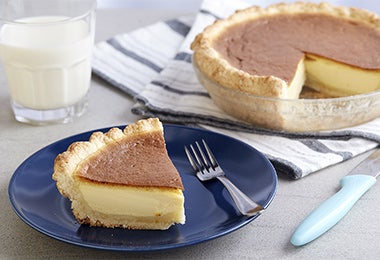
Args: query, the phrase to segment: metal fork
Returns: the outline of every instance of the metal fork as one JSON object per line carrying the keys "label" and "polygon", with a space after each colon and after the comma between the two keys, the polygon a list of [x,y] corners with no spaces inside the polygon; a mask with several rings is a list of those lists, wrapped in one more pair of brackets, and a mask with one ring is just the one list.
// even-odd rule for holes
{"label": "metal fork", "polygon": [[190,151],[185,145],[185,151],[191,165],[196,172],[196,176],[202,181],[206,181],[211,179],[216,178],[224,185],[230,194],[240,212],[244,215],[251,216],[261,213],[265,209],[261,206],[255,202],[246,195],[239,189],[228,179],[205,141],[202,138],[202,142],[207,154],[207,157],[200,144],[196,140],[195,144],[197,148],[198,153],[192,144],[190,144]]}

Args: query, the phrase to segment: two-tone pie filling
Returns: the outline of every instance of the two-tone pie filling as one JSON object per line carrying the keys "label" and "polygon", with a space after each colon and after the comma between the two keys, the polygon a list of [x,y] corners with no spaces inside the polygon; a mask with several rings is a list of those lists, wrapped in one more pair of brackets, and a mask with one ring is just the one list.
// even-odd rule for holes
{"label": "two-tone pie filling", "polygon": [[[104,214],[127,215],[139,217],[146,217],[157,216],[158,218],[177,218],[181,216],[182,210],[178,211],[177,204],[178,200],[183,201],[182,188],[181,180],[165,151],[165,145],[161,133],[158,131],[150,133],[143,133],[118,142],[110,143],[106,148],[100,150],[78,165],[75,174],[79,189],[86,203],[93,209]],[[179,209],[182,209],[183,204],[179,204]]]}
{"label": "two-tone pie filling", "polygon": [[64,152],[55,159],[53,179],[57,181],[57,187],[60,192],[71,200],[73,213],[80,223],[108,227],[120,227],[134,229],[166,229],[176,223],[185,223],[183,187],[180,176],[168,155],[163,134],[163,125],[155,118],[138,121],[128,126],[123,130],[114,127],[106,133],[94,132],[88,141],[74,143]]}
{"label": "two-tone pie filling", "polygon": [[357,9],[332,7],[326,4],[310,4],[297,3],[288,5],[277,5],[264,9],[253,7],[236,13],[228,19],[220,21],[209,27],[196,38],[192,45],[194,52],[194,58],[201,71],[221,85],[260,95],[284,98],[298,98],[304,84],[331,97],[353,95],[372,91],[380,89],[380,20],[376,15]]}

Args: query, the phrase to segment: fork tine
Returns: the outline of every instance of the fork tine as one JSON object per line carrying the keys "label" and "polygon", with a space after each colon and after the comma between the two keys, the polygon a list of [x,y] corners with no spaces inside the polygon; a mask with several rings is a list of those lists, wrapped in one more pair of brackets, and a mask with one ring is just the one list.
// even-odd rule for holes
{"label": "fork tine", "polygon": [[218,167],[218,163],[214,155],[211,151],[211,150],[203,138],[202,141],[202,142],[205,148],[211,163],[211,166],[214,168]]}
{"label": "fork tine", "polygon": [[193,167],[194,171],[198,171],[199,169],[198,165],[196,163],[195,159],[191,154],[187,147],[185,145],[185,152],[192,167]]}
{"label": "fork tine", "polygon": [[[208,168],[201,159],[193,146],[194,145],[190,145],[190,147],[196,159],[197,164],[198,162],[199,169],[202,173],[205,168],[207,170]],[[199,148],[199,143],[198,145],[196,141],[196,143],[198,148]]]}
{"label": "fork tine", "polygon": [[202,148],[198,142],[196,141],[195,143],[201,156],[203,160],[203,162],[206,167],[207,170],[208,168],[212,167],[212,163],[210,163],[209,159],[207,159],[206,155],[204,153]]}
{"label": "fork tine", "polygon": [[190,144],[190,148],[192,152],[192,154],[189,149],[185,146],[185,153],[186,153],[191,165],[195,171],[203,173],[203,171],[208,169],[204,164],[200,158],[198,154],[194,148],[193,145]]}

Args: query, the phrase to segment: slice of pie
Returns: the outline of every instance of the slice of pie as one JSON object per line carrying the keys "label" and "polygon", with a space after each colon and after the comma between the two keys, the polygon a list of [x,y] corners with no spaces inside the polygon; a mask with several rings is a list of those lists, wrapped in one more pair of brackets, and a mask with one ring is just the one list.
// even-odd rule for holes
{"label": "slice of pie", "polygon": [[[193,59],[196,68],[209,79],[226,88],[249,94],[266,97],[284,99],[299,99],[304,86],[311,88],[313,94],[311,98],[317,97],[330,98],[348,96],[371,92],[380,89],[380,19],[376,14],[355,8],[333,6],[326,3],[297,2],[276,4],[265,8],[253,7],[238,11],[225,20],[220,20],[209,26],[195,38],[191,46],[194,52]],[[229,100],[223,101],[224,92],[215,94],[215,90],[208,87],[209,84],[204,84],[215,101],[214,96],[220,95],[217,105],[224,107],[227,112],[244,120],[252,116],[244,114],[247,109],[237,106],[224,104]],[[241,100],[242,104],[246,99],[237,93],[236,98]],[[282,111],[277,107],[266,109]],[[273,123],[263,122],[269,126]],[[301,95],[302,99],[308,95]],[[240,104],[238,99],[235,104]],[[318,109],[313,109],[317,114]]]}
{"label": "slice of pie", "polygon": [[185,224],[183,186],[180,176],[168,155],[163,133],[163,127],[160,121],[154,117],[128,125],[123,131],[118,128],[112,128],[106,133],[94,132],[88,141],[76,142],[70,145],[66,151],[58,155],[55,160],[53,178],[60,193],[71,200],[72,210],[79,223],[93,226],[118,227],[133,229],[166,229],[176,223]]}

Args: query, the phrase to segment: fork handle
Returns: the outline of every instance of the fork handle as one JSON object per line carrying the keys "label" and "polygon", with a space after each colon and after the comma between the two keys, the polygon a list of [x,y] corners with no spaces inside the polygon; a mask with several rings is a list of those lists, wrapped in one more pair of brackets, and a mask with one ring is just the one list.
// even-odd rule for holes
{"label": "fork handle", "polygon": [[240,212],[244,215],[251,216],[255,215],[262,212],[264,208],[255,202],[246,195],[230,181],[227,177],[223,176],[218,176],[217,179],[222,182],[222,183],[226,188],[230,194]]}

